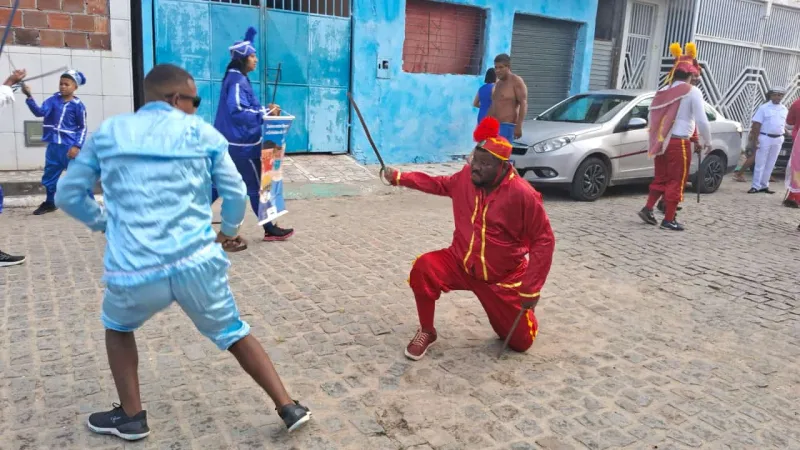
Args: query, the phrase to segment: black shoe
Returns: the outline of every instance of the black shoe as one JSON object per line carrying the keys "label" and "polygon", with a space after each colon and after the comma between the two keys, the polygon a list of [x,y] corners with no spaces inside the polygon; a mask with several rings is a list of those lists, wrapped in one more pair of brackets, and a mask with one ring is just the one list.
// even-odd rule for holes
{"label": "black shoe", "polygon": [[657,225],[658,223],[657,219],[653,216],[653,211],[644,207],[637,213],[641,220],[647,224],[652,225]]}
{"label": "black shoe", "polygon": [[295,400],[294,403],[286,405],[277,410],[280,417],[281,417],[285,424],[289,433],[294,431],[299,428],[311,419],[311,414],[308,408],[304,407]]}
{"label": "black shoe", "polygon": [[760,193],[761,191],[754,188],[752,188],[748,190],[747,193],[750,194]]}
{"label": "black shoe", "polygon": [[53,202],[43,202],[33,213],[33,215],[41,215],[56,211],[58,209]]}
{"label": "black shoe", "polygon": [[17,265],[24,263],[26,259],[25,256],[16,256],[10,255],[1,251],[0,252],[0,267],[3,267]]}
{"label": "black shoe", "polygon": [[[657,204],[657,208],[662,214],[665,213],[665,204],[663,200],[660,200]],[[682,207],[678,206],[676,209],[676,211],[681,211],[682,209]]]}
{"label": "black shoe", "polygon": [[783,201],[783,206],[791,208],[800,208],[800,206],[796,201],[788,199],[787,199]]}
{"label": "black shoe", "polygon": [[269,224],[264,225],[265,235],[263,241],[283,241],[288,239],[294,234],[294,230],[290,228],[286,229],[281,228],[271,223],[267,223]]}
{"label": "black shoe", "polygon": [[133,441],[142,439],[146,437],[151,433],[147,424],[146,411],[142,411],[132,417],[128,417],[121,406],[121,405],[114,403],[112,411],[94,413],[90,415],[87,424],[90,430],[98,434],[113,435],[128,441]]}
{"label": "black shoe", "polygon": [[676,231],[684,231],[684,227],[675,220],[671,221],[662,220],[660,227],[662,229]]}
{"label": "black shoe", "polygon": [[771,190],[768,188],[764,188],[759,191],[761,193],[771,194],[775,194],[776,192]]}

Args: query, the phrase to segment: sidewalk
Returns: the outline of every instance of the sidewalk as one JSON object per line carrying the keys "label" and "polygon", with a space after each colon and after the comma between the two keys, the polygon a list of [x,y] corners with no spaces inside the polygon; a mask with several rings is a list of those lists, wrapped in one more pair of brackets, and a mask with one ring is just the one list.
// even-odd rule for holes
{"label": "sidewalk", "polygon": [[[354,196],[385,192],[389,189],[381,183],[378,177],[379,165],[361,165],[348,155],[295,155],[286,157],[283,163],[283,173],[285,196],[286,200]],[[34,207],[44,200],[44,190],[40,183],[42,170],[33,171],[0,171],[0,182],[5,194],[5,207]],[[399,169],[406,171],[413,170],[423,171],[432,175],[444,175],[454,173],[462,167],[462,162],[431,164],[397,165]],[[97,194],[101,193],[98,187]]]}

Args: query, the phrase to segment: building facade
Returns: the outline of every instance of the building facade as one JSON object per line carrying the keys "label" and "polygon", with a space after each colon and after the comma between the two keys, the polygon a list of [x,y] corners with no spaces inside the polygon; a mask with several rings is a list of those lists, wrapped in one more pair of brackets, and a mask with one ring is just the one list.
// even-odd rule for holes
{"label": "building facade", "polygon": [[[75,93],[86,106],[89,132],[95,129],[106,117],[133,110],[131,31],[131,2],[124,0],[21,0],[0,60],[0,77],[5,78],[13,68],[25,68],[30,77],[64,67],[75,68],[86,75],[87,83]],[[18,92],[14,107],[0,109],[0,170],[30,170],[42,168],[44,164],[45,144],[41,142],[41,119],[34,117],[27,108],[22,94]],[[47,77],[29,82],[33,96],[39,104],[58,90],[59,72]],[[13,0],[0,0],[0,34],[10,16]]]}
{"label": "building facade", "polygon": [[765,94],[771,87],[781,87],[788,90],[784,102],[788,105],[800,96],[800,0],[600,0],[599,11],[614,9],[625,12],[605,19],[598,11],[598,30],[608,30],[605,34],[595,34],[595,48],[608,48],[607,53],[595,52],[593,56],[592,88],[612,87],[642,89],[654,89],[662,83],[671,68],[672,59],[668,52],[670,42],[696,42],[703,73],[701,88],[707,101],[729,118],[741,122],[747,129],[757,106],[765,101]]}
{"label": "building facade", "polygon": [[477,113],[471,102],[498,53],[511,53],[513,69],[527,80],[531,115],[588,86],[596,1],[579,0],[550,1],[540,0],[473,0],[441,1],[419,0],[217,0],[141,0],[143,72],[156,63],[169,62],[182,65],[196,76],[202,96],[211,100],[201,107],[201,115],[212,120],[228,57],[227,47],[242,37],[248,25],[259,29],[257,46],[260,69],[249,77],[264,104],[274,100],[296,118],[287,141],[287,152],[349,153],[363,163],[377,162],[361,127],[349,104],[347,92],[353,95],[385,160],[392,163],[444,161],[469,152]]}

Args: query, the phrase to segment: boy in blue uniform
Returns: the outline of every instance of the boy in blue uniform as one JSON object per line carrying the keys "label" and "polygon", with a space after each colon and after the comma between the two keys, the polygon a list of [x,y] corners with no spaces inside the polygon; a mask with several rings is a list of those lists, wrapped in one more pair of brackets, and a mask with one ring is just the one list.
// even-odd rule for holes
{"label": "boy in blue uniform", "polygon": [[[258,60],[252,43],[257,31],[250,26],[243,41],[239,41],[229,48],[232,58],[224,75],[214,127],[229,141],[229,153],[246,186],[252,209],[258,216],[261,173],[262,127],[265,116],[269,115],[269,110],[261,105],[252,88],[247,74],[255,69]],[[280,241],[288,239],[295,232],[291,229],[283,229],[272,223],[266,223],[264,227],[264,241]],[[212,195],[212,203],[216,198],[216,191]]]}
{"label": "boy in blue uniform", "polygon": [[[32,97],[29,87],[23,84],[22,91],[27,97],[26,103],[33,115],[37,117],[43,117],[43,141],[48,143],[45,158],[45,164],[42,183],[46,190],[46,200],[32,214],[40,215],[55,211],[56,207],[54,201],[58,179],[67,168],[70,161],[75,158],[83,145],[87,135],[87,114],[84,104],[74,94],[78,87],[86,84],[86,78],[82,73],[75,70],[69,70],[62,74],[59,80],[59,92],[45,100],[40,108]],[[92,196],[91,188],[87,194]]]}
{"label": "boy in blue uniform", "polygon": [[[146,437],[150,432],[140,398],[138,375],[138,353],[133,332],[147,320],[176,301],[192,320],[199,331],[223,350],[231,351],[244,369],[270,396],[290,432],[310,420],[310,411],[290,398],[262,345],[250,334],[250,326],[242,320],[230,289],[227,274],[230,263],[223,249],[225,244],[235,241],[246,210],[246,188],[228,153],[228,143],[221,134],[195,114],[201,102],[192,76],[175,65],[156,65],[144,80],[146,104],[136,113],[119,115],[106,120],[88,141],[59,183],[55,200],[58,207],[93,230],[105,232],[107,241],[104,261],[106,290],[102,307],[102,321],[106,330],[107,354],[120,401],[112,410],[91,414],[87,426],[94,432],[135,440]],[[223,199],[221,232],[217,235],[212,227],[211,192],[212,181]],[[94,183],[101,179],[105,198],[105,210],[84,194]]]}

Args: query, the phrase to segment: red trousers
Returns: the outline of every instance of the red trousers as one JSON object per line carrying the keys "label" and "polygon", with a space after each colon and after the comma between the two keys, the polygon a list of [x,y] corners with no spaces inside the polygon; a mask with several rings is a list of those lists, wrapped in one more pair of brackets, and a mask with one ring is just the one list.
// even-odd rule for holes
{"label": "red trousers", "polygon": [[482,305],[494,330],[500,338],[505,339],[511,331],[512,335],[508,345],[514,351],[523,352],[530,348],[538,332],[538,323],[533,311],[529,311],[520,320],[515,331],[510,329],[521,308],[521,299],[516,290],[484,282],[473,278],[466,273],[458,258],[449,248],[424,254],[415,261],[410,274],[409,283],[415,296],[421,328],[426,331],[434,331],[434,320],[435,304],[443,292],[458,290],[467,290],[475,293]]}
{"label": "red trousers", "polygon": [[691,162],[692,143],[687,139],[672,138],[669,142],[665,153],[655,157],[654,165],[655,177],[649,188],[649,195],[646,207],[651,210],[659,198],[663,196],[666,208],[665,217],[666,222],[674,220],[678,204],[683,200],[684,188],[688,178],[689,167]]}

